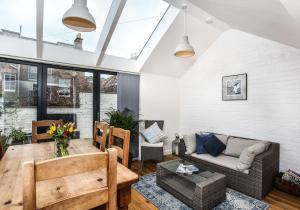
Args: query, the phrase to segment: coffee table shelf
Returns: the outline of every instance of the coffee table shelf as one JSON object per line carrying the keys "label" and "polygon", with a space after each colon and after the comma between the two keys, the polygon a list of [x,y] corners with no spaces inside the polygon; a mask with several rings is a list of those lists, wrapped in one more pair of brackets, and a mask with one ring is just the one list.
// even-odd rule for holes
{"label": "coffee table shelf", "polygon": [[[184,175],[175,172],[177,168],[181,162],[181,160],[173,160],[157,164],[157,184],[180,200],[189,206],[195,209],[203,210],[210,209],[214,207],[226,199],[226,179],[225,175],[214,172],[207,171],[203,169],[199,168],[199,173],[190,175]],[[191,163],[185,162],[186,165]]]}

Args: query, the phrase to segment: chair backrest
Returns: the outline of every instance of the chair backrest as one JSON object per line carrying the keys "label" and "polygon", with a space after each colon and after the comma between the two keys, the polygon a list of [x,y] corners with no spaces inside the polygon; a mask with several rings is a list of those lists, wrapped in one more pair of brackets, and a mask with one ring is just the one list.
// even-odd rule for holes
{"label": "chair backrest", "polygon": [[2,143],[2,138],[0,135],[0,160],[1,160],[4,153]]}
{"label": "chair backrest", "polygon": [[104,122],[100,122],[96,121],[94,127],[93,141],[93,145],[97,146],[95,145],[98,143],[99,143],[101,152],[102,151],[105,151],[106,147],[107,138],[108,124]]}
{"label": "chair backrest", "polygon": [[[47,204],[47,206],[42,209],[90,209],[102,205],[106,203],[109,210],[116,210],[117,172],[117,149],[108,149],[107,152],[90,153],[75,155],[38,162],[32,161],[25,162],[23,165],[23,210],[35,210],[37,205],[36,202],[36,183],[41,181],[60,178],[65,178],[68,176],[79,174],[105,168],[107,170],[106,185],[87,191],[86,193],[80,192],[74,196],[67,195],[63,195],[55,202]],[[52,192],[49,189],[49,196]]]}
{"label": "chair backrest", "polygon": [[[120,128],[116,128],[111,126],[109,132],[109,140],[108,147],[111,148],[115,148],[117,149],[118,159],[119,157],[122,161],[122,164],[127,167],[128,167],[129,152],[130,138],[130,132],[129,130],[125,130]],[[115,138],[122,140],[123,144],[123,148],[120,147],[116,145],[114,145],[114,142]]]}
{"label": "chair backrest", "polygon": [[38,128],[43,128],[51,126],[53,124],[61,124],[64,122],[61,120],[43,120],[41,121],[32,121],[32,143],[37,143],[37,141],[48,140],[52,138],[52,135],[51,135],[47,133],[39,133],[38,135]]}
{"label": "chair backrest", "polygon": [[149,127],[156,122],[157,123],[159,128],[162,130],[163,130],[164,125],[164,121],[162,120],[147,120],[143,121],[145,122],[145,129]]}

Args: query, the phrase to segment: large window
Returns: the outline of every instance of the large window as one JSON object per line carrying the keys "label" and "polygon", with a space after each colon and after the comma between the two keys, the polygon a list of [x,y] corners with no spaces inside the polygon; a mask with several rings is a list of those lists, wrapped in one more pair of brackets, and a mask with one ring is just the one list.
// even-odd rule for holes
{"label": "large window", "polygon": [[78,130],[78,137],[83,138],[92,138],[93,112],[93,79],[92,75],[87,76],[86,72],[61,69],[57,68],[48,68],[47,85],[47,119],[62,119],[66,122],[75,122]]}
{"label": "large window", "polygon": [[1,80],[0,93],[0,130],[7,136],[13,128],[20,128],[27,133],[31,133],[31,121],[37,119],[37,82],[28,79],[28,69],[30,69],[36,73],[37,73],[37,67],[35,66],[8,63],[6,62],[0,62],[0,76]]}
{"label": "large window", "polygon": [[100,74],[100,120],[107,120],[108,117],[107,117],[106,113],[110,111],[118,109],[117,108],[117,89],[118,79],[117,75],[105,74]]}
{"label": "large window", "polygon": [[117,74],[95,70],[84,69],[26,62],[20,62],[19,65],[17,60],[11,60],[11,64],[8,59],[1,59],[0,66],[0,131],[7,136],[13,128],[20,128],[31,137],[32,121],[37,120],[56,119],[61,119],[65,122],[75,122],[77,127],[76,138],[92,138],[94,121],[107,119],[106,112],[117,109],[117,95],[118,79]]}

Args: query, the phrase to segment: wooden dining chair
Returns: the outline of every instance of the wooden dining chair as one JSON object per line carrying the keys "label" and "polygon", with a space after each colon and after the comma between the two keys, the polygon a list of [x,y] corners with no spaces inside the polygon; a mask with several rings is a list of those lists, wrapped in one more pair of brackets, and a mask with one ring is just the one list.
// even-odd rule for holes
{"label": "wooden dining chair", "polygon": [[37,143],[39,141],[48,140],[52,138],[52,135],[51,135],[47,133],[36,133],[38,132],[38,128],[43,128],[51,126],[53,124],[61,124],[64,122],[61,120],[43,120],[41,121],[32,121],[32,143]]}
{"label": "wooden dining chair", "polygon": [[3,137],[0,136],[0,159],[1,161],[3,154],[4,156],[4,150],[2,144],[2,139],[1,138]]}
{"label": "wooden dining chair", "polygon": [[[118,159],[119,157],[122,161],[122,164],[127,167],[128,167],[129,152],[130,136],[130,132],[129,130],[125,130],[120,128],[116,128],[111,126],[109,132],[109,140],[108,147],[111,148],[115,148],[117,149]],[[115,138],[122,140],[123,144],[123,148],[120,147],[116,145],[114,145],[114,142]]]}
{"label": "wooden dining chair", "polygon": [[94,127],[93,141],[93,145],[96,146],[98,142],[99,143],[101,152],[102,151],[105,151],[106,147],[107,138],[108,124],[104,122],[102,122],[96,121]]}
{"label": "wooden dining chair", "polygon": [[[116,210],[117,194],[117,150],[112,148],[106,152],[92,153],[88,153],[47,160],[39,162],[35,162],[34,160],[23,163],[23,210],[30,210],[41,209],[48,210],[61,209],[65,210],[78,209],[90,209],[105,204],[108,210]],[[80,180],[80,174],[85,175],[88,173],[92,174],[91,179],[85,179],[80,183],[69,183],[73,180]],[[101,173],[103,170],[105,173],[106,179],[99,178],[98,176],[92,175]]]}

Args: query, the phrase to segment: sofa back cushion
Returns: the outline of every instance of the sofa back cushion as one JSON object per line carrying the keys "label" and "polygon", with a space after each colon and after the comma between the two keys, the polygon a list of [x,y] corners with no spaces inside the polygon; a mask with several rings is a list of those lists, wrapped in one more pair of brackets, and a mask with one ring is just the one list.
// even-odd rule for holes
{"label": "sofa back cushion", "polygon": [[184,134],[183,137],[185,143],[186,149],[186,153],[184,153],[189,155],[195,152],[196,152],[196,137],[194,133],[192,134]]}
{"label": "sofa back cushion", "polygon": [[229,137],[226,148],[224,152],[225,155],[227,155],[235,157],[239,157],[241,153],[244,149],[257,143],[259,143],[259,141],[257,140],[244,139],[235,137]]}

